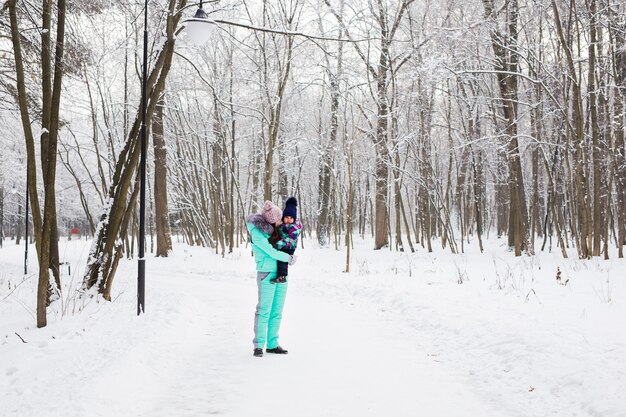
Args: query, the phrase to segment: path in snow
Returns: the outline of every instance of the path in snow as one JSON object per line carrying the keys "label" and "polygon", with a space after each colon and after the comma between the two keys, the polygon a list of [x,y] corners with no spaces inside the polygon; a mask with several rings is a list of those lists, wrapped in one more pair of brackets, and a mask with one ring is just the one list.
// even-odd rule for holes
{"label": "path in snow", "polygon": [[[146,315],[136,316],[136,261],[122,261],[114,286],[115,303],[76,298],[70,290],[64,294],[64,318],[57,302],[50,311],[48,328],[34,329],[35,277],[21,278],[21,251],[16,247],[0,250],[0,341],[0,416],[39,417],[154,417],[223,415],[234,417],[383,416],[518,417],[626,417],[623,392],[626,388],[626,334],[621,325],[626,295],[623,280],[609,280],[611,271],[623,271],[625,262],[554,260],[550,257],[497,260],[488,256],[453,256],[445,254],[391,254],[364,249],[355,251],[351,275],[337,272],[345,254],[330,250],[302,250],[290,283],[281,340],[290,355],[253,358],[251,338],[256,292],[254,265],[248,249],[241,249],[223,259],[202,248],[179,246],[171,258],[148,260]],[[72,260],[74,281],[79,281],[88,246],[78,241],[65,245],[63,258]],[[567,287],[553,282],[557,265],[571,281]],[[458,270],[466,273],[464,285],[456,284]],[[615,300],[604,303],[607,294]]]}
{"label": "path in snow", "polygon": [[164,342],[163,352],[155,351],[155,355],[164,355],[163,361],[178,360],[178,365],[162,364],[166,368],[176,368],[175,372],[159,375],[161,396],[141,416],[191,416],[206,415],[245,416],[316,416],[410,416],[422,411],[431,417],[444,416],[494,416],[499,414],[492,411],[459,380],[451,375],[417,346],[412,345],[378,316],[360,311],[348,305],[333,304],[319,297],[294,293],[289,294],[282,331],[282,344],[291,351],[287,356],[266,355],[262,358],[252,357],[251,328],[256,289],[253,280],[225,279],[214,276],[209,280],[201,275],[187,278],[176,277],[175,289],[163,277],[153,284],[154,291],[172,291],[184,293],[185,304],[193,304],[202,326],[194,325],[199,334]]}

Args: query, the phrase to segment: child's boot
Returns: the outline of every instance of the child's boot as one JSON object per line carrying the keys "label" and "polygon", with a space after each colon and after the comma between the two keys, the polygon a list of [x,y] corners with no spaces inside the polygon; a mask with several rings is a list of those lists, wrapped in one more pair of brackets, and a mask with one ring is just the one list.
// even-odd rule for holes
{"label": "child's boot", "polygon": [[275,284],[278,283],[286,283],[287,281],[287,277],[282,275],[280,275],[275,278],[271,279],[270,282]]}

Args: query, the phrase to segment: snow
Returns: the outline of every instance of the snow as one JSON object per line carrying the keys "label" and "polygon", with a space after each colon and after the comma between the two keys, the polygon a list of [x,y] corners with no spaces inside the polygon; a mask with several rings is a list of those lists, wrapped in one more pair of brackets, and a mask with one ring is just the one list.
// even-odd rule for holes
{"label": "snow", "polygon": [[[429,255],[421,246],[415,254],[371,250],[372,241],[356,242],[350,273],[343,273],[346,252],[317,248],[315,242],[305,241],[305,249],[298,249],[298,262],[290,268],[289,288],[280,341],[290,354],[252,357],[252,324],[257,292],[251,249],[243,247],[222,258],[209,249],[176,244],[170,258],[147,258],[146,314],[136,316],[136,260],[122,260],[114,285],[112,303],[76,295],[89,251],[90,241],[61,241],[62,260],[70,262],[73,276],[63,276],[63,297],[50,308],[47,328],[35,327],[36,264],[30,263],[31,274],[23,282],[23,249],[8,242],[0,252],[0,416],[189,416],[212,415],[237,416],[482,416],[504,417],[555,416],[626,416],[626,286],[622,275],[626,262],[619,259],[585,261],[561,258],[559,253],[541,253],[536,257],[515,258],[499,240],[487,240],[485,255],[472,246],[465,255],[452,255],[440,249]],[[561,283],[556,282],[557,267],[561,272]]]}

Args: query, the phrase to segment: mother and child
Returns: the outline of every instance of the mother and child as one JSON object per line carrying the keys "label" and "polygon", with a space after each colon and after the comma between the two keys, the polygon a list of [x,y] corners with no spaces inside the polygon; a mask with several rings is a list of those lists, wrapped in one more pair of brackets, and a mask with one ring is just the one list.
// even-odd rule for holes
{"label": "mother and child", "polygon": [[288,285],[287,281],[288,273],[288,266],[294,264],[297,258],[294,254],[302,227],[301,223],[297,217],[297,207],[298,203],[296,197],[290,197],[285,201],[284,211],[267,199],[264,204],[260,213],[247,216],[246,223],[251,239],[251,245],[256,263],[258,296],[258,301],[254,317],[254,345],[253,356],[262,357],[264,346],[267,353],[285,354],[289,352],[279,345],[279,331]]}

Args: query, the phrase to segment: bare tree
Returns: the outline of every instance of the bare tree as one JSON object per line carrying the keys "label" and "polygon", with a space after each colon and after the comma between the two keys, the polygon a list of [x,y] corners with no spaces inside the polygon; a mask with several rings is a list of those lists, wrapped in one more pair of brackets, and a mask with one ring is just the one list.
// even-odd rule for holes
{"label": "bare tree", "polygon": [[[413,0],[402,0],[395,11],[391,11],[384,0],[378,0],[370,4],[370,11],[379,31],[378,58],[375,62],[370,62],[370,54],[363,51],[344,22],[343,16],[333,8],[329,0],[325,0],[326,5],[330,8],[342,27],[367,69],[370,80],[376,87],[371,90],[376,106],[376,132],[374,141],[376,157],[375,196],[376,213],[375,228],[375,249],[380,249],[388,245],[388,231],[389,227],[387,198],[389,187],[389,165],[390,159],[388,146],[389,124],[389,87],[392,68],[397,61],[396,57],[392,56],[391,48],[403,18]],[[401,60],[396,65],[400,65],[406,61]]]}
{"label": "bare tree", "polygon": [[[134,121],[128,135],[124,149],[118,156],[112,183],[109,190],[108,197],[103,213],[100,218],[83,282],[86,289],[97,286],[98,292],[102,294],[106,300],[110,300],[110,293],[117,266],[123,250],[122,244],[117,238],[124,236],[132,215],[138,191],[138,181],[131,192],[131,184],[135,176],[140,154],[139,137],[141,118],[141,106],[138,106]],[[164,88],[167,76],[171,67],[176,39],[175,34],[178,30],[178,26],[182,17],[181,13],[186,4],[186,0],[169,0],[166,18],[166,39],[153,64],[147,80],[147,114],[150,121]]]}
{"label": "bare tree", "polygon": [[[37,179],[33,132],[31,127],[32,123],[28,101],[25,71],[18,17],[17,1],[11,0],[8,3],[11,25],[11,32],[17,81],[18,100],[26,144],[28,158],[29,190],[32,206],[39,266],[39,276],[37,298],[37,327],[43,327],[47,325],[46,308],[49,301],[51,286],[49,270],[53,272],[54,278],[53,285],[57,292],[60,285],[58,243],[55,192],[57,149],[60,126],[59,115],[64,68],[66,1],[62,0],[56,2],[45,0],[42,6],[41,67],[41,94],[42,98],[41,115],[41,165],[44,188],[44,209],[41,215],[37,189]],[[51,39],[53,24],[53,11],[56,18],[56,38],[53,44]]]}
{"label": "bare tree", "polygon": [[518,85],[519,55],[517,50],[518,38],[518,29],[517,24],[519,11],[518,0],[508,1],[503,9],[506,13],[505,32],[499,29],[496,21],[498,13],[493,0],[483,0],[485,11],[485,16],[492,26],[490,32],[495,59],[494,67],[497,72],[498,82],[502,104],[498,107],[502,109],[505,124],[504,128],[508,162],[510,206],[508,238],[510,247],[514,247],[516,256],[520,256],[523,250],[528,249],[528,217],[518,136],[518,113],[517,109],[518,95]]}

